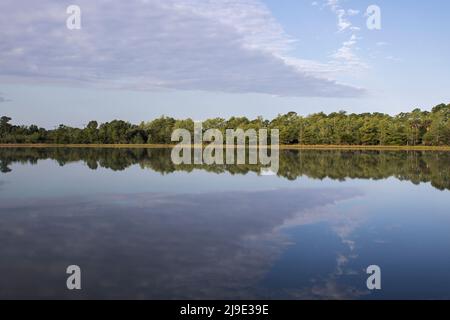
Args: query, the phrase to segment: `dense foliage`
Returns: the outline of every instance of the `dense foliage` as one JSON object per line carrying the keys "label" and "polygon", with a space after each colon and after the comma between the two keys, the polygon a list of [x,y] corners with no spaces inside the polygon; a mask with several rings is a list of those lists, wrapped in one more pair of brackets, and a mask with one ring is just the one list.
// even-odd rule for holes
{"label": "dense foliage", "polygon": [[[344,111],[329,114],[319,113],[303,117],[294,112],[279,116],[271,121],[259,117],[254,120],[250,120],[245,117],[233,117],[227,120],[221,118],[209,119],[203,122],[204,131],[211,128],[219,129],[223,132],[227,129],[257,129],[264,128],[280,130],[280,143],[285,144],[324,145],[396,145],[407,146],[430,145],[435,146],[450,145],[450,105],[441,104],[433,108],[431,112],[416,109],[408,113],[402,113],[395,116],[378,113],[348,114]],[[81,129],[62,125],[50,131],[35,125],[27,126],[19,126],[11,124],[11,118],[4,116],[0,118],[0,143],[37,143],[72,144],[167,144],[171,143],[171,134],[174,129],[183,128],[193,131],[194,123],[192,119],[178,120],[168,117],[162,117],[149,122],[136,125],[120,120],[116,120],[98,125],[96,121],[89,122],[85,128]]]}

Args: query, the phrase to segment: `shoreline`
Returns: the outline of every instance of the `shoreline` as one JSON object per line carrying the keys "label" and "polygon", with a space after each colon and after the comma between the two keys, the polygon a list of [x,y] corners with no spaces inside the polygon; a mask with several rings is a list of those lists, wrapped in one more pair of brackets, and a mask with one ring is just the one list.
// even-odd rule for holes
{"label": "shoreline", "polygon": [[[338,150],[385,151],[450,151],[450,146],[375,146],[353,145],[280,145],[280,150]],[[154,149],[173,148],[177,145],[161,144],[0,144],[0,148],[99,148],[110,149],[114,148],[131,149],[143,148],[148,149]]]}

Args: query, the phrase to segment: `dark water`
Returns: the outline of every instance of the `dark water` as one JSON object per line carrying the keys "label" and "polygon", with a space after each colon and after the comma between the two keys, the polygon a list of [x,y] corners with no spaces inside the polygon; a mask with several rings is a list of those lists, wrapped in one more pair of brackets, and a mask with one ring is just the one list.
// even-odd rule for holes
{"label": "dark water", "polygon": [[[171,163],[169,150],[149,149],[0,149],[0,298],[52,298],[233,299],[421,299],[450,299],[450,153],[425,152],[282,151],[278,176],[263,176],[259,166],[176,166]],[[82,291],[69,291],[66,287],[66,267],[79,264],[82,271]],[[371,265],[379,265],[382,272],[382,290],[368,291],[366,268]]]}

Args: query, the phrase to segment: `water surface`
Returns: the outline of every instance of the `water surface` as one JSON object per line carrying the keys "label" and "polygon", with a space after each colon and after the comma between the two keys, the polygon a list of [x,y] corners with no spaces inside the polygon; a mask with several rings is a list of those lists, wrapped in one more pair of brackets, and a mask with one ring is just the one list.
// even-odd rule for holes
{"label": "water surface", "polygon": [[[450,299],[450,152],[366,151],[283,151],[280,156],[280,169],[277,176],[264,176],[260,166],[205,166],[173,165],[169,149],[129,149],[7,148],[0,151],[0,298],[55,298],[224,299]],[[75,264],[82,268],[82,290],[77,292],[66,290],[66,267]],[[368,291],[366,267],[376,264],[382,268],[382,291]]]}

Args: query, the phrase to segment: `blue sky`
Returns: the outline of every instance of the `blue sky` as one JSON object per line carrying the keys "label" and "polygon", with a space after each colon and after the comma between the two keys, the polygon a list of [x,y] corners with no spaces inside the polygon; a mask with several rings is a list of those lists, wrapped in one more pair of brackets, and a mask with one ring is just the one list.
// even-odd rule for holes
{"label": "blue sky", "polygon": [[[190,117],[197,120],[213,117],[245,116],[254,117],[261,115],[269,118],[290,111],[306,114],[322,111],[383,112],[393,114],[417,107],[428,108],[442,102],[449,102],[450,72],[450,40],[450,3],[446,1],[412,1],[316,0],[141,0],[96,2],[85,0],[60,1],[2,0],[0,10],[9,17],[0,21],[0,113],[11,116],[15,122],[29,124],[33,123],[50,128],[62,123],[80,127],[92,119],[107,121],[117,118],[137,122],[150,120],[163,114],[180,118]],[[66,7],[73,3],[81,8],[81,30],[69,30],[66,26]],[[366,25],[366,8],[375,4],[381,9],[381,30],[369,30]]]}

